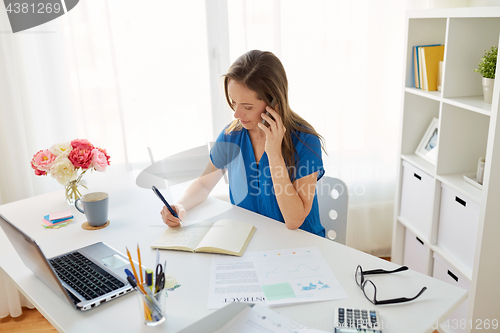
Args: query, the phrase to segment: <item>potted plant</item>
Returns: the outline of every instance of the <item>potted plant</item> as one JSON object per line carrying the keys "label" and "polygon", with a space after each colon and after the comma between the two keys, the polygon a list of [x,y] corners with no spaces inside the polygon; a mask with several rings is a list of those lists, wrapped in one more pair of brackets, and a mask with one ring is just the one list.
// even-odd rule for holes
{"label": "potted plant", "polygon": [[484,101],[488,103],[492,103],[493,90],[494,84],[495,75],[497,58],[498,47],[494,46],[491,49],[486,51],[479,64],[477,69],[473,70],[478,73],[479,73],[483,76],[482,83],[483,87]]}

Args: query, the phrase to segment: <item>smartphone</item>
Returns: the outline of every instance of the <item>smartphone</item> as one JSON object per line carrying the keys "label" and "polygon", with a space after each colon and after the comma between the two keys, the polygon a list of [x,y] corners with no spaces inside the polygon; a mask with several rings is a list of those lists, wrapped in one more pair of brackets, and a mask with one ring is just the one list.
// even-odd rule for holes
{"label": "smartphone", "polygon": [[[271,109],[272,107],[273,109],[276,103],[274,99],[274,97],[271,101],[270,105]],[[267,127],[271,126],[270,125],[264,118],[262,121],[262,125],[263,124]],[[274,119],[269,112],[266,111],[265,113],[270,117],[273,121]]]}

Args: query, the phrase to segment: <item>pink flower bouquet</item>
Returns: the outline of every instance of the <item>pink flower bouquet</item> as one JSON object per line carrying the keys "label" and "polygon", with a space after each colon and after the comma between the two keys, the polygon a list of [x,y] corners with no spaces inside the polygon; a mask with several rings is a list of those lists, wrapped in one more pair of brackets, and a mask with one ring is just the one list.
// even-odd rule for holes
{"label": "pink flower bouquet", "polygon": [[79,183],[84,173],[89,170],[95,170],[103,173],[110,164],[110,158],[105,149],[93,146],[87,139],[76,139],[70,142],[56,144],[48,149],[41,150],[34,155],[31,161],[31,165],[36,175],[40,176],[49,174],[60,183],[67,186],[67,198],[68,196],[68,184],[76,184],[73,188],[74,196],[82,197],[76,187]]}
{"label": "pink flower bouquet", "polygon": [[[92,169],[103,173],[110,164],[110,158],[105,149],[93,146],[87,139],[76,139],[68,143],[62,143],[56,144],[48,149],[42,150],[34,154],[31,165],[34,170],[36,175],[44,175],[49,174],[59,182],[64,185],[81,177],[87,170]],[[82,171],[79,176],[77,172]]]}

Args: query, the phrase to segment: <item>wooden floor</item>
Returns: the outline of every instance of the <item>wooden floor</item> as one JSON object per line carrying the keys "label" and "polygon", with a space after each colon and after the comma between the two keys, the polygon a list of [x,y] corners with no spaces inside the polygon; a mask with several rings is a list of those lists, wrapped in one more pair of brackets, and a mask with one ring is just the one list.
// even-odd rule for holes
{"label": "wooden floor", "polygon": [[35,309],[31,309],[23,308],[23,312],[21,316],[15,318],[9,317],[4,318],[0,319],[0,332],[9,332],[32,333],[57,333],[57,330],[44,318],[40,312]]}

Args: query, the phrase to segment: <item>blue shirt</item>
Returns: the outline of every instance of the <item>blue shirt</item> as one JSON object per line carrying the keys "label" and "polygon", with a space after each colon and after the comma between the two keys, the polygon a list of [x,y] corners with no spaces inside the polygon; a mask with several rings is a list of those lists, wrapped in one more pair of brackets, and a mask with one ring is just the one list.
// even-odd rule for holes
{"label": "blue shirt", "polygon": [[[228,173],[231,203],[238,206],[282,222],[285,220],[279,208],[275,194],[269,166],[269,161],[265,151],[257,164],[248,130],[244,129],[226,134],[224,129],[218,137],[215,144],[210,153],[211,160],[214,166],[220,169],[228,169]],[[292,141],[296,151],[295,159],[296,163],[292,182],[318,171],[317,180],[320,180],[324,173],[320,140],[315,135],[302,132],[294,132],[292,136]],[[300,228],[324,238],[325,230],[320,221],[317,194],[315,190],[314,198],[311,210]]]}

